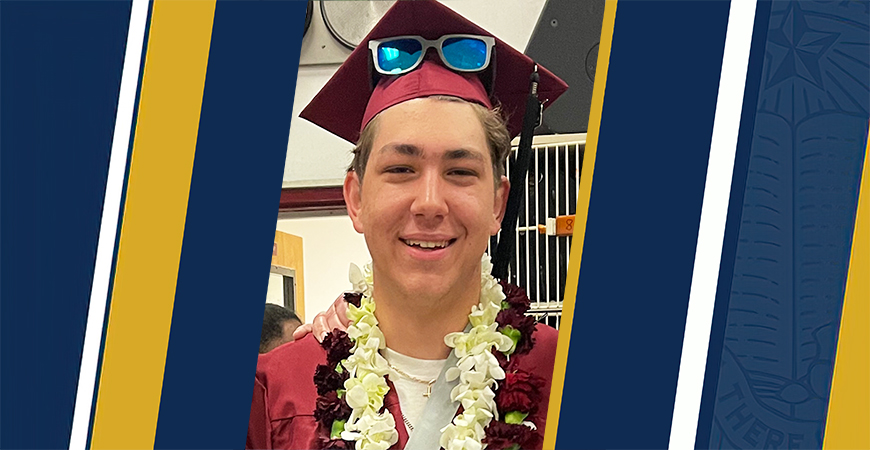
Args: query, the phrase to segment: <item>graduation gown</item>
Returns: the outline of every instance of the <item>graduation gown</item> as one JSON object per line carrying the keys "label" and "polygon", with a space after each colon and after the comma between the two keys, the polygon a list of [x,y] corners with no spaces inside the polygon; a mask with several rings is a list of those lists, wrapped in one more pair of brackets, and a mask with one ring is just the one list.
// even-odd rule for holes
{"label": "graduation gown", "polygon": [[[259,356],[256,374],[246,447],[250,449],[312,449],[319,448],[317,425],[313,414],[318,396],[313,380],[316,367],[321,364],[326,364],[326,352],[312,335],[308,334],[305,338],[284,345],[268,353]],[[557,342],[557,331],[549,326],[538,324],[534,336],[535,342],[531,351],[526,354],[512,357],[507,371],[519,369],[541,377],[546,381],[541,389],[542,393],[535,415],[528,418],[538,427],[537,431],[542,437],[544,432]],[[403,422],[397,393],[387,377],[390,388],[384,400],[385,406],[395,418],[399,441],[390,449],[404,449],[408,439],[408,433]]]}

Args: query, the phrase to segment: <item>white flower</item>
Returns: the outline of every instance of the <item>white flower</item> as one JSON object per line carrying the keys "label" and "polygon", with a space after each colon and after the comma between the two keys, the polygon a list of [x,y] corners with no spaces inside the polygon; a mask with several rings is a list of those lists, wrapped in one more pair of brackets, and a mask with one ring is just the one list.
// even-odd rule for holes
{"label": "white flower", "polygon": [[383,406],[383,401],[384,397],[389,390],[386,380],[373,371],[363,370],[367,372],[359,378],[360,374],[345,381],[344,386],[346,390],[346,400],[349,406],[354,409],[372,408],[377,411]]}
{"label": "white flower", "polygon": [[494,322],[505,297],[500,286],[490,274],[491,266],[488,256],[484,255],[481,264],[481,282],[480,303],[472,308],[469,318],[472,328],[467,333],[452,333],[445,336],[445,344],[453,348],[458,361],[456,366],[447,370],[446,375],[448,382],[459,378],[459,383],[451,392],[451,400],[460,402],[464,409],[463,413],[454,418],[453,422],[442,430],[441,446],[447,450],[469,449],[480,450],[485,446],[481,442],[485,435],[484,430],[491,420],[498,418],[498,412],[494,399],[497,380],[504,379],[505,375],[492,351],[496,349],[503,352],[509,350],[514,344],[510,338],[497,331],[498,324]]}
{"label": "white flower", "polygon": [[353,287],[353,292],[360,293],[364,293],[366,289],[365,279],[359,267],[351,262],[349,269],[349,280]]}
{"label": "white flower", "polygon": [[395,421],[392,415],[387,411],[383,413],[375,413],[365,414],[351,426],[346,425],[341,437],[346,440],[351,440],[356,441],[356,448],[362,450],[385,450],[389,448],[398,441],[398,434],[395,428]]}
{"label": "white flower", "polygon": [[496,307],[493,307],[491,303],[487,304],[481,303],[472,307],[472,311],[469,317],[470,324],[475,327],[487,324],[493,323],[495,320],[500,308]]}
{"label": "white flower", "polygon": [[468,355],[476,355],[484,352],[491,353],[492,347],[503,352],[507,351],[514,345],[512,340],[497,330],[498,323],[494,323],[494,315],[492,321],[475,326],[467,333],[451,333],[445,336],[445,344],[455,349],[457,357],[462,358]]}
{"label": "white flower", "polygon": [[[514,344],[512,340],[498,331],[495,321],[505,297],[500,284],[490,275],[492,264],[485,254],[481,261],[481,287],[479,304],[473,307],[468,317],[472,328],[467,332],[451,333],[444,337],[445,344],[453,349],[454,354],[458,360],[455,367],[448,368],[446,375],[448,381],[460,380],[450,393],[451,400],[462,405],[463,413],[455,417],[452,422],[442,429],[440,444],[445,450],[480,450],[484,448],[485,427],[494,419],[498,419],[498,413],[494,398],[497,381],[506,377],[492,351],[497,350],[503,352],[509,351]],[[378,351],[385,348],[385,339],[378,326],[373,297],[373,278],[371,264],[367,264],[362,271],[352,264],[348,274],[355,291],[363,294],[359,307],[349,305],[347,315],[351,322],[347,332],[354,343],[351,356],[341,364],[350,372],[350,377],[344,382],[346,402],[353,410],[341,435],[342,439],[355,441],[357,450],[386,450],[398,441],[394,418],[388,410],[380,411],[389,387],[384,377],[388,372],[388,364]]]}
{"label": "white flower", "polygon": [[474,430],[464,427],[460,427],[454,424],[450,424],[442,430],[442,434],[439,444],[446,450],[479,450],[483,448],[482,440],[483,436],[479,437],[475,436]]}

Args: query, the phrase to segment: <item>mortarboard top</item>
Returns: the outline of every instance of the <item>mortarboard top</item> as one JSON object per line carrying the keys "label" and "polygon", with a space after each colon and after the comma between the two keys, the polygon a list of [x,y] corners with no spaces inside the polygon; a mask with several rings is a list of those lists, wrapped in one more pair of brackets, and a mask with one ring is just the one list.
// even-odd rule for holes
{"label": "mortarboard top", "polygon": [[[434,49],[429,49],[426,60],[414,71],[398,76],[382,76],[374,90],[372,84],[371,52],[367,44],[369,40],[408,35],[417,35],[433,40],[447,34],[493,35],[434,0],[399,0],[384,16],[301,113],[301,117],[352,143],[356,143],[363,127],[378,112],[406,100],[434,95],[446,95],[455,96],[491,107],[482,83],[476,74],[461,74],[441,66]],[[492,90],[493,104],[500,104],[508,123],[508,130],[512,138],[520,133],[529,90],[529,78],[535,64],[530,58],[496,38],[493,58],[485,73],[495,70]],[[538,97],[546,107],[567,89],[567,84],[539,64]]]}

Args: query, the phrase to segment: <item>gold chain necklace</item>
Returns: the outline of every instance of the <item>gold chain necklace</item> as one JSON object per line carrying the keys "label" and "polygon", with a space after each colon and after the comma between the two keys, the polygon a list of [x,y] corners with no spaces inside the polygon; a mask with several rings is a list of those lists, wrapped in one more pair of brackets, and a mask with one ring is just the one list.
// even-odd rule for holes
{"label": "gold chain necklace", "polygon": [[425,384],[427,385],[427,391],[422,395],[427,398],[431,396],[432,386],[437,381],[437,377],[429,381],[424,380],[413,376],[401,370],[392,364],[388,362],[388,366],[399,375],[418,383]]}

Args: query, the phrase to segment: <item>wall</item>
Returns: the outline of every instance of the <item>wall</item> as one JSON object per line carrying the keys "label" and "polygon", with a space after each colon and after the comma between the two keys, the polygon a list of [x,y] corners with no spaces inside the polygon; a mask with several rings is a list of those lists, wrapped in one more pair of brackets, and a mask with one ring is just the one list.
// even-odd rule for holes
{"label": "wall", "polygon": [[304,265],[305,265],[304,278],[305,291],[304,295],[306,323],[310,321],[317,313],[328,308],[338,295],[351,287],[348,278],[348,267],[351,262],[361,266],[369,261],[370,257],[362,235],[356,233],[347,215],[285,219],[278,220],[276,230],[302,237]]}

